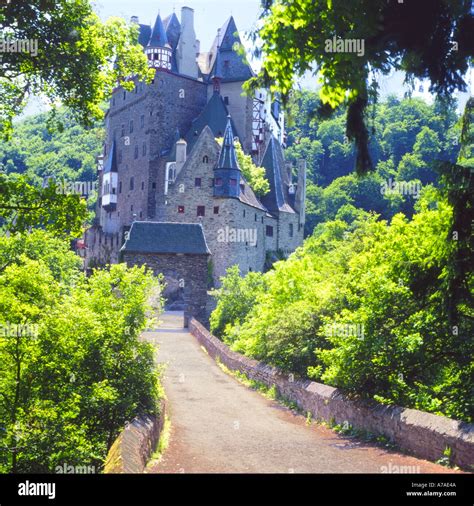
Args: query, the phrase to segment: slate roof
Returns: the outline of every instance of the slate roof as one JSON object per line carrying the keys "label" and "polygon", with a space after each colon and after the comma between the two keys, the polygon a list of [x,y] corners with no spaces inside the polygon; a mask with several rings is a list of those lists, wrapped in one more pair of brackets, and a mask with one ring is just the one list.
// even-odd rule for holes
{"label": "slate roof", "polygon": [[[188,153],[190,152],[205,126],[209,126],[215,137],[219,137],[223,136],[227,125],[228,117],[229,113],[222,97],[217,93],[213,93],[213,94],[203,110],[199,116],[193,120],[191,127],[185,137],[185,139],[188,144]],[[236,129],[235,125],[231,119],[232,131],[240,138]]]}
{"label": "slate roof", "polygon": [[230,116],[228,116],[227,123],[224,135],[223,143],[221,149],[218,161],[216,167],[218,169],[235,169],[240,171],[240,168],[238,164],[236,153],[234,145],[234,135]]}
{"label": "slate roof", "polygon": [[116,147],[116,143],[114,139],[109,153],[108,157],[104,165],[103,173],[115,172],[118,172],[117,163]]}
{"label": "slate roof", "polygon": [[241,45],[241,40],[233,17],[231,16],[224,24],[221,29],[219,34],[215,39],[210,52],[212,55],[209,67],[209,79],[214,75],[219,75],[224,82],[246,81],[255,75],[245,57],[234,51],[234,45],[238,44]]}
{"label": "slate roof", "polygon": [[210,251],[207,245],[201,224],[157,222],[133,222],[127,239],[121,250],[126,253],[184,254],[189,254],[210,255]]}
{"label": "slate roof", "polygon": [[172,71],[177,73],[178,69],[176,57],[176,51],[180,36],[181,30],[181,26],[178,18],[175,13],[173,13],[166,17],[163,21],[164,28],[165,28],[168,41],[173,51],[172,54]]}
{"label": "slate roof", "polygon": [[244,186],[244,190],[241,189],[239,196],[239,200],[243,203],[258,209],[269,212],[267,210],[258,199],[254,192],[247,182],[243,176],[241,178],[241,182]]}
{"label": "slate roof", "polygon": [[139,24],[139,33],[138,42],[145,48],[147,45],[150,39],[152,31],[150,26],[148,25]]}
{"label": "slate roof", "polygon": [[281,211],[285,212],[294,213],[289,203],[288,192],[288,184],[289,186],[288,176],[286,172],[284,158],[281,146],[277,140],[272,136],[268,144],[263,158],[262,165],[265,169],[266,175],[270,185],[270,192],[261,198],[263,205],[271,212],[277,212]]}
{"label": "slate roof", "polygon": [[160,15],[158,13],[155,23],[148,45],[150,47],[165,47],[167,44],[169,47],[169,43],[165,29]]}

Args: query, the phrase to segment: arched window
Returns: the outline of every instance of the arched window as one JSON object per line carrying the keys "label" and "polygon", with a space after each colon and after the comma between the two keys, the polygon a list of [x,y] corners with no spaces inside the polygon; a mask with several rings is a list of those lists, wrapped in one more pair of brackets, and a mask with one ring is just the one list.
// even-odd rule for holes
{"label": "arched window", "polygon": [[203,158],[203,163],[207,163],[205,164],[209,163],[209,158],[206,154]]}

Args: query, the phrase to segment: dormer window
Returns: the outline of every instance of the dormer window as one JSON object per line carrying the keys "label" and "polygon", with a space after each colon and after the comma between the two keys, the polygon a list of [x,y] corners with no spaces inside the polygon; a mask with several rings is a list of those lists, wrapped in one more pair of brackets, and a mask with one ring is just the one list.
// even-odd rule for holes
{"label": "dormer window", "polygon": [[237,186],[237,179],[233,178],[231,178],[229,182],[229,184],[232,188],[233,187]]}
{"label": "dormer window", "polygon": [[215,178],[215,186],[219,187],[223,185],[223,181],[222,178]]}

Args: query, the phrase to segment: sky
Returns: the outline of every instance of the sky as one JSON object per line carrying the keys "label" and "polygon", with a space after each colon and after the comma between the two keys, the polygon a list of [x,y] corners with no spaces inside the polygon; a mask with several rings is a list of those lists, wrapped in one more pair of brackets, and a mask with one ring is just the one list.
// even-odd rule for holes
{"label": "sky", "polygon": [[[174,11],[179,19],[182,6],[194,8],[195,28],[196,34],[201,43],[201,51],[205,52],[209,50],[219,27],[232,15],[235,21],[243,42],[250,54],[252,44],[246,39],[245,34],[254,29],[260,13],[260,0],[95,0],[93,3],[94,9],[100,16],[104,20],[111,16],[118,16],[129,20],[133,16],[138,16],[140,23],[153,25],[158,13],[164,18]],[[380,89],[381,99],[390,94],[395,94],[401,97],[407,89],[403,84],[404,74],[400,72],[393,72],[390,76],[381,78]],[[298,87],[315,90],[317,86],[317,78],[308,73],[305,77],[298,81]],[[433,98],[427,91],[429,83],[425,82],[417,84],[414,96],[419,96],[430,102]],[[24,114],[25,115],[33,114],[46,109],[39,98],[31,101]],[[470,93],[456,94],[459,101],[459,110],[462,111]],[[469,81],[471,95],[474,91],[474,70],[471,74]],[[258,68],[258,62],[252,61],[254,69]]]}

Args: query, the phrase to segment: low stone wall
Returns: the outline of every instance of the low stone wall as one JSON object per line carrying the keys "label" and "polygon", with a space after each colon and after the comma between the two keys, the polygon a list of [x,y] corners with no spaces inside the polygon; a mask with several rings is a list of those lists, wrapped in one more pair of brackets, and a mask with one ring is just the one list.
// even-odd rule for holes
{"label": "low stone wall", "polygon": [[128,474],[143,473],[147,463],[151,455],[156,449],[163,426],[165,415],[165,403],[163,399],[161,403],[159,416],[154,417],[148,416],[135,418],[120,434],[110,449],[105,463],[104,474]]}
{"label": "low stone wall", "polygon": [[312,413],[313,419],[340,424],[347,423],[356,428],[387,437],[400,448],[418,457],[435,461],[444,456],[443,452],[448,446],[452,450],[451,463],[469,470],[474,463],[474,425],[412,409],[351,400],[336,388],[311,381],[298,379],[283,373],[278,369],[249,358],[232,351],[223,343],[208,332],[197,320],[191,319],[188,329],[214,359],[218,358],[228,369],[240,371],[250,378],[271,386],[275,385],[279,394],[296,403],[303,411]]}

